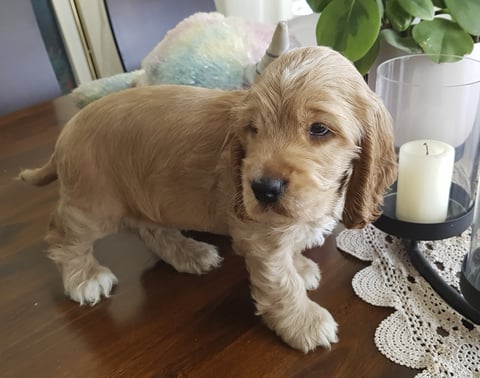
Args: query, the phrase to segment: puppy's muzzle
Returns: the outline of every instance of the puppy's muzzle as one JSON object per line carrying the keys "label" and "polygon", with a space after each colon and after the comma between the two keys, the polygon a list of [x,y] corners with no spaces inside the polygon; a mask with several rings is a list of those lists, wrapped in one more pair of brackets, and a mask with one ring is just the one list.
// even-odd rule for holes
{"label": "puppy's muzzle", "polygon": [[264,177],[258,180],[253,180],[251,183],[251,188],[257,201],[263,204],[271,204],[277,202],[277,201],[283,192],[286,184],[284,180],[274,178]]}

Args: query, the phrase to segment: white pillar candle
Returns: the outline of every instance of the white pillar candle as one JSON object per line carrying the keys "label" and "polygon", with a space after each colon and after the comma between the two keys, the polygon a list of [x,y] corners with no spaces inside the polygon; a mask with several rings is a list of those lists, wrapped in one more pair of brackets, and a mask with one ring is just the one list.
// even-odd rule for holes
{"label": "white pillar candle", "polygon": [[415,140],[405,143],[400,147],[397,189],[396,216],[401,220],[416,223],[439,223],[446,220],[447,215],[455,152],[454,148],[446,143],[434,140]]}

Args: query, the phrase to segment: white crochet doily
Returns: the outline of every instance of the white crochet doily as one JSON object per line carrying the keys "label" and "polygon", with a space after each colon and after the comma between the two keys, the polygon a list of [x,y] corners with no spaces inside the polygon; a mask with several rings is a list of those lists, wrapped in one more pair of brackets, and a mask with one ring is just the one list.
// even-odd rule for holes
{"label": "white crochet doily", "polygon": [[[338,248],[364,261],[371,261],[371,265],[358,272],[351,282],[356,294],[365,301],[376,306],[393,307],[396,311],[380,323],[375,334],[375,343],[380,352],[395,363],[417,369],[424,369],[416,378],[459,377],[480,377],[480,327],[471,323],[446,304],[419,274],[411,264],[401,239],[386,234],[371,225],[362,230],[344,230],[337,237]],[[445,281],[458,289],[459,275],[461,262],[469,247],[469,233],[465,232],[462,236],[436,242],[421,242],[420,246],[425,256]]]}

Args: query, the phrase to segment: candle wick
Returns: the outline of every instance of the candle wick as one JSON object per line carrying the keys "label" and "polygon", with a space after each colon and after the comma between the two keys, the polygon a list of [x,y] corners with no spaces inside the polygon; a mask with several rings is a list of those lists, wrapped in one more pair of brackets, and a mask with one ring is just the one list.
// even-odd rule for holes
{"label": "candle wick", "polygon": [[422,145],[424,145],[426,149],[426,155],[429,155],[428,144],[426,142]]}

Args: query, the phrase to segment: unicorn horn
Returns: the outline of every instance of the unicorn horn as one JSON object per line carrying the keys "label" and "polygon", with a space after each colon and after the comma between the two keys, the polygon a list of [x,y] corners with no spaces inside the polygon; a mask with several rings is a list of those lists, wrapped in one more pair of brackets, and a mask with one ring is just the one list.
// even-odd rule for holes
{"label": "unicorn horn", "polygon": [[289,49],[288,25],[286,21],[280,21],[277,25],[272,37],[271,43],[267,49],[265,54],[257,64],[250,64],[245,67],[244,76],[246,85],[248,86],[254,83],[256,79],[271,62]]}

